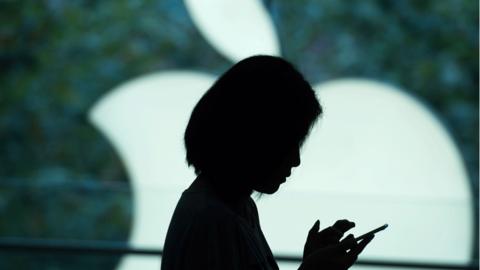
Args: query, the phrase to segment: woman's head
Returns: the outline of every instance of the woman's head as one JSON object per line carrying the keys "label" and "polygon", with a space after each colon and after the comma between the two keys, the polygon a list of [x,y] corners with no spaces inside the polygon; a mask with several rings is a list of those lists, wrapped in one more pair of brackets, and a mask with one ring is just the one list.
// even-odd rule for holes
{"label": "woman's head", "polygon": [[194,167],[197,174],[204,174],[220,180],[216,184],[226,187],[245,187],[265,193],[273,193],[289,174],[291,168],[299,165],[299,149],[322,110],[311,87],[291,64],[281,58],[269,56],[253,56],[237,63],[220,77],[203,96],[194,108],[185,133],[186,158],[189,165]]}

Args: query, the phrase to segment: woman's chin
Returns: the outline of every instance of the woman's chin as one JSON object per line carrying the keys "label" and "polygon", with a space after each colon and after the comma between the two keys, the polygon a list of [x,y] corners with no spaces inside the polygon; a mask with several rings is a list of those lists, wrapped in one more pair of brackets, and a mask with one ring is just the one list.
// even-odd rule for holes
{"label": "woman's chin", "polygon": [[279,190],[280,185],[286,181],[286,178],[285,178],[280,179],[280,180],[264,184],[255,188],[255,191],[262,193],[268,194],[272,194]]}

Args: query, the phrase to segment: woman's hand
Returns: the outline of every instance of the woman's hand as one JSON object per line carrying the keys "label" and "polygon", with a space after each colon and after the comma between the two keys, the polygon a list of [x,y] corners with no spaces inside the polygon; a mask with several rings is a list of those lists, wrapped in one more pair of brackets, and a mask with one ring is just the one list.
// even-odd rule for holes
{"label": "woman's hand", "polygon": [[313,251],[308,257],[304,258],[299,270],[345,270],[351,267],[357,259],[359,255],[370,241],[374,238],[373,234],[361,240],[358,244],[352,234],[348,236],[337,244],[331,245],[330,246]]}
{"label": "woman's hand", "polygon": [[307,238],[304,248],[303,258],[305,258],[309,255],[314,251],[323,248],[333,245],[338,244],[340,240],[347,231],[355,226],[355,223],[349,221],[344,219],[336,221],[334,225],[323,230],[319,232],[320,225],[320,221],[317,220],[309,232]]}
{"label": "woman's hand", "polygon": [[371,237],[365,239],[358,244],[352,235],[350,235],[340,242],[340,240],[347,231],[355,226],[355,224],[347,220],[338,220],[334,225],[319,232],[320,223],[318,220],[309,231],[304,249],[303,262],[300,269],[326,269],[339,270],[348,269],[356,260],[358,255],[373,238],[373,234]]}

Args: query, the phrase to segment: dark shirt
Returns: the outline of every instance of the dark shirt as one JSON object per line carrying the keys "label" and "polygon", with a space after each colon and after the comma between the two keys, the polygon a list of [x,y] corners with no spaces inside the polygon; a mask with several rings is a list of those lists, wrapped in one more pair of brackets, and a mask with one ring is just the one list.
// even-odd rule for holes
{"label": "dark shirt", "polygon": [[256,206],[253,200],[249,197],[234,203],[228,203],[220,199],[209,184],[205,181],[201,181],[197,178],[191,186],[183,192],[177,205],[170,223],[165,242],[162,259],[162,270],[210,269],[215,270],[251,270],[255,269],[268,270],[274,270],[278,269],[276,262],[261,230]]}

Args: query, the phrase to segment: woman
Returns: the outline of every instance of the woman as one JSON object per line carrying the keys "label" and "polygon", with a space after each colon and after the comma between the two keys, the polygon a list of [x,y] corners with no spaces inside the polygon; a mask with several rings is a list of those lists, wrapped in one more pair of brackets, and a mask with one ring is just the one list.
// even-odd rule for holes
{"label": "woman", "polygon": [[[261,230],[256,206],[250,195],[254,191],[273,195],[291,173],[291,169],[300,165],[299,150],[313,125],[323,111],[311,87],[291,64],[281,58],[269,56],[255,56],[240,61],[220,77],[198,102],[193,111],[185,132],[186,159],[189,165],[194,167],[197,177],[188,189],[183,192],[173,215],[166,238],[162,260],[162,270],[197,269],[279,269]],[[337,270],[349,268],[373,236],[358,244],[351,235],[340,241],[346,231],[355,225],[351,221],[341,220],[319,233],[319,220],[314,225],[307,236],[301,270],[322,269]]]}

